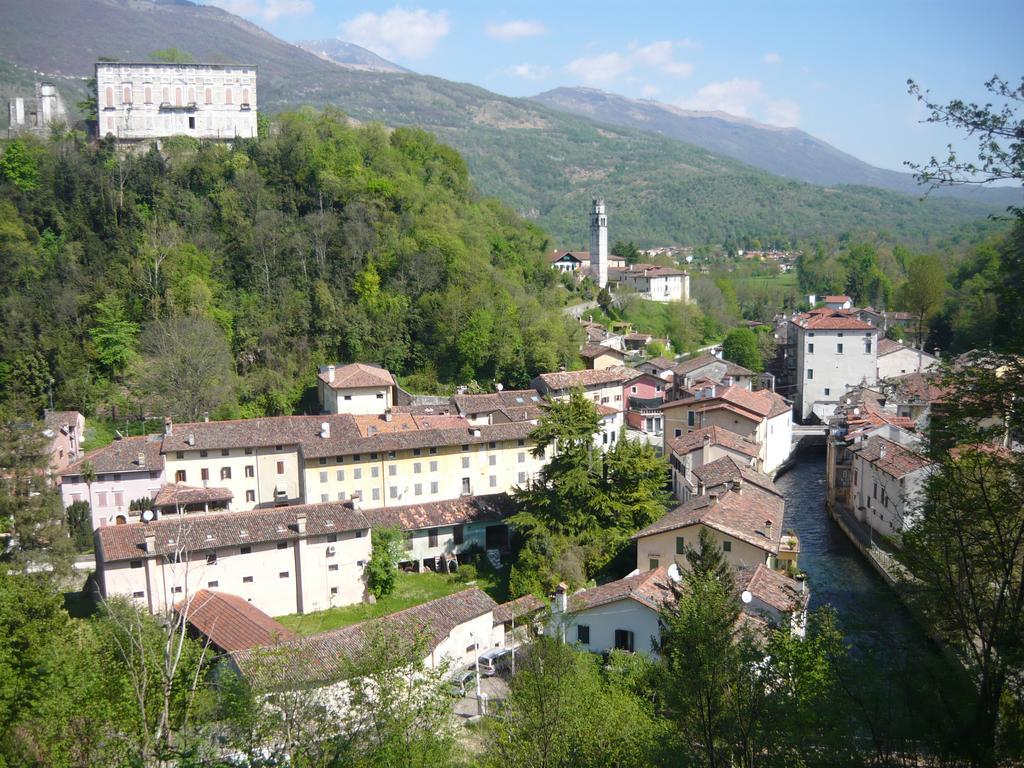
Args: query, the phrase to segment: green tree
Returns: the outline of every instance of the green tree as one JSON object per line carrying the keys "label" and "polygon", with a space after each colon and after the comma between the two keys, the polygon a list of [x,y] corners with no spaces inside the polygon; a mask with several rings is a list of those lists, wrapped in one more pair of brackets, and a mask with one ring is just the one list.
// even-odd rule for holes
{"label": "green tree", "polygon": [[392,593],[397,581],[397,565],[402,555],[404,536],[400,529],[394,528],[374,528],[371,535],[372,539],[372,547],[371,556],[366,568],[367,574],[367,584],[370,590],[377,599],[384,597]]}
{"label": "green tree", "polygon": [[685,556],[691,572],[697,577],[710,576],[731,589],[734,583],[731,567],[728,562],[721,547],[708,529],[702,526],[699,532],[697,548],[687,546]]}
{"label": "green tree", "polygon": [[40,181],[40,171],[37,153],[22,140],[18,139],[9,143],[0,158],[0,176],[24,192],[36,189]]}
{"label": "green tree", "polygon": [[597,294],[596,300],[601,310],[607,314],[612,310],[613,298],[607,287],[603,287]]}
{"label": "green tree", "polygon": [[907,280],[901,288],[899,294],[900,303],[905,310],[914,314],[917,319],[917,338],[919,344],[923,345],[925,328],[928,321],[941,306],[945,297],[947,286],[944,275],[944,269],[941,259],[934,255],[920,255],[911,260],[907,267]]}
{"label": "green tree", "polygon": [[628,264],[635,264],[639,262],[641,254],[635,244],[631,241],[627,243],[617,239],[612,248],[611,253],[620,257]]}
{"label": "green tree", "polygon": [[846,291],[856,306],[864,306],[887,307],[892,284],[880,268],[877,252],[874,247],[868,244],[863,243],[852,246],[842,259],[847,269]]}
{"label": "green tree", "polygon": [[728,333],[723,341],[722,348],[723,358],[756,372],[760,372],[764,369],[759,349],[758,340],[752,329],[744,327],[734,329]]}
{"label": "green tree", "polygon": [[150,59],[156,62],[171,63],[194,63],[194,59],[191,54],[180,50],[174,47],[155,51],[150,54]]}
{"label": "green tree", "polygon": [[140,327],[128,318],[126,309],[122,300],[114,294],[110,294],[94,306],[95,315],[93,327],[88,331],[94,345],[96,361],[104,368],[116,377],[120,375],[136,357],[136,345]]}

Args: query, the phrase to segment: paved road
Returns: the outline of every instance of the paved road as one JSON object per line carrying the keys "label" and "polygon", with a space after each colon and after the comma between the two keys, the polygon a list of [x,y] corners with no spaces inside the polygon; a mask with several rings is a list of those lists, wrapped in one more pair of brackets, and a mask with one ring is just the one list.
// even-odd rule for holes
{"label": "paved road", "polygon": [[[508,696],[509,690],[508,683],[502,678],[496,676],[492,677],[482,677],[480,683],[481,692],[486,698],[489,707],[492,702],[503,700]],[[454,710],[456,715],[466,719],[478,716],[479,710],[475,686],[468,691],[467,696],[456,700]]]}

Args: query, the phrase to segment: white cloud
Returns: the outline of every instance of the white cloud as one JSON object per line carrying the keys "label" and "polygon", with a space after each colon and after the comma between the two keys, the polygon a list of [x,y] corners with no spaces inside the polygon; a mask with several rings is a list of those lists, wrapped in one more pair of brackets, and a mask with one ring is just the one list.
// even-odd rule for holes
{"label": "white cloud", "polygon": [[764,63],[769,64],[777,64],[781,62],[782,58],[780,54],[776,52],[769,52],[764,55],[763,58]]}
{"label": "white cloud", "polygon": [[313,0],[207,0],[208,4],[219,7],[231,13],[247,18],[257,18],[269,22],[276,21],[279,17],[305,15],[311,13],[314,9]]}
{"label": "white cloud", "polygon": [[363,13],[341,25],[342,35],[344,39],[367,48],[385,57],[419,58],[432,53],[440,40],[448,34],[450,28],[446,11],[431,12],[424,9],[408,10],[395,7],[380,15],[370,12]]}
{"label": "white cloud", "polygon": [[643,98],[653,98],[660,93],[660,89],[656,85],[650,84],[646,84],[642,89],[641,94]]}
{"label": "white cloud", "polygon": [[567,71],[579,77],[589,84],[606,84],[635,69],[644,69],[658,72],[675,77],[687,77],[692,74],[694,66],[690,63],[675,59],[677,48],[694,48],[697,44],[690,40],[676,41],[657,41],[641,47],[630,45],[625,52],[612,52],[572,60],[566,67]]}
{"label": "white cloud", "polygon": [[546,79],[550,73],[550,67],[543,65],[538,65],[526,63],[513,66],[509,70],[510,74],[525,79],[538,81]]}
{"label": "white cloud", "polygon": [[502,23],[488,23],[485,28],[485,33],[492,38],[505,41],[543,35],[547,33],[545,25],[538,21],[515,20]]}
{"label": "white cloud", "polygon": [[737,78],[728,81],[711,83],[700,88],[692,97],[682,100],[679,104],[682,108],[705,111],[721,111],[735,116],[755,118],[771,124],[783,127],[795,126],[799,122],[800,110],[798,103],[789,99],[775,99],[764,92],[760,81]]}

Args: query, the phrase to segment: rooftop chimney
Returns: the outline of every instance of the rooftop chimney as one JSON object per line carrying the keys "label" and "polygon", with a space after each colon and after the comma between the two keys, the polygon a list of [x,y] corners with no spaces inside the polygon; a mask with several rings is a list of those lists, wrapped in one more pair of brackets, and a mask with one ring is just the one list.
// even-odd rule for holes
{"label": "rooftop chimney", "polygon": [[204,423],[208,423],[210,419],[209,418],[209,412],[204,412],[203,417],[203,419]]}
{"label": "rooftop chimney", "polygon": [[568,608],[568,587],[564,582],[557,585],[553,599],[552,606],[552,613],[566,613]]}
{"label": "rooftop chimney", "polygon": [[737,494],[741,494],[742,492],[743,483],[742,478],[736,478],[733,482],[732,486],[732,490]]}
{"label": "rooftop chimney", "polygon": [[173,435],[173,427],[172,418],[169,416],[165,416],[164,421],[164,434],[168,436]]}
{"label": "rooftop chimney", "polygon": [[320,428],[320,438],[326,439],[330,437],[330,423],[325,421],[321,423]]}
{"label": "rooftop chimney", "polygon": [[393,413],[392,409],[389,405],[385,410],[384,415],[385,421],[390,423],[393,419]]}
{"label": "rooftop chimney", "polygon": [[332,364],[327,366],[327,379],[328,383],[333,383],[335,376],[335,366]]}
{"label": "rooftop chimney", "polygon": [[187,436],[186,441],[186,443],[191,446],[195,446],[195,438],[193,433],[191,433]]}
{"label": "rooftop chimney", "polygon": [[155,553],[156,546],[155,545],[155,535],[147,532],[144,538],[145,545],[145,549],[147,553],[151,554]]}
{"label": "rooftop chimney", "polygon": [[879,458],[883,460],[886,456],[886,446],[884,442],[880,444],[879,451]]}
{"label": "rooftop chimney", "polygon": [[798,593],[802,595],[806,592],[806,575],[800,574],[795,577],[798,584]]}
{"label": "rooftop chimney", "polygon": [[708,433],[703,436],[703,441],[702,439],[703,444],[705,447],[710,445],[711,441],[711,437],[710,433]]}
{"label": "rooftop chimney", "polygon": [[307,517],[305,513],[299,513],[296,517],[296,529],[299,534],[305,534],[306,530]]}
{"label": "rooftop chimney", "polygon": [[765,522],[765,527],[769,538],[771,538],[772,530],[772,521],[768,518]]}
{"label": "rooftop chimney", "polygon": [[136,462],[137,466],[142,467],[146,467],[146,460],[145,453],[140,452],[137,456]]}
{"label": "rooftop chimney", "polygon": [[719,495],[716,493],[709,493],[708,495],[711,506],[718,504]]}

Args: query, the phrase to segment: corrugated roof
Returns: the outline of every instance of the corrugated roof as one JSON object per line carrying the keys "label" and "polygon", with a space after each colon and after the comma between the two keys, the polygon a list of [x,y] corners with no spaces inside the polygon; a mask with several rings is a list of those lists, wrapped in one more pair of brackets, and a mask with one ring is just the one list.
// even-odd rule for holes
{"label": "corrugated roof", "polygon": [[181,601],[175,605],[175,611],[184,616],[188,623],[208,638],[213,645],[226,653],[295,639],[296,634],[279,623],[252,604],[239,596],[230,593],[200,589],[186,601]]}

